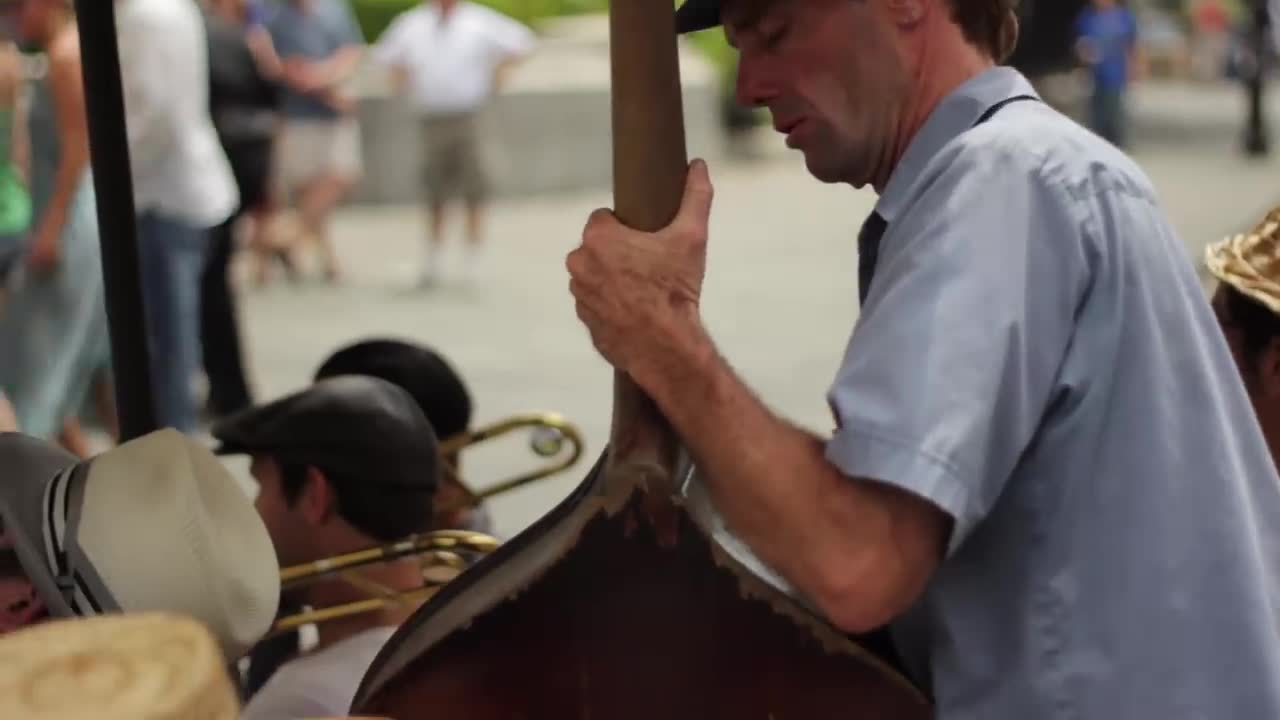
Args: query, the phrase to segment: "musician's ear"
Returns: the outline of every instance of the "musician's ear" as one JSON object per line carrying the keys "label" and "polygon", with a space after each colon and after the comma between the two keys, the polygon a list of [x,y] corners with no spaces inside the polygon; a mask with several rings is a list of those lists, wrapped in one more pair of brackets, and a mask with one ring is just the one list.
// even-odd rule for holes
{"label": "musician's ear", "polygon": [[313,526],[320,526],[332,519],[336,512],[336,498],[332,485],[322,471],[314,467],[308,466],[303,489],[299,499],[299,508],[306,522]]}

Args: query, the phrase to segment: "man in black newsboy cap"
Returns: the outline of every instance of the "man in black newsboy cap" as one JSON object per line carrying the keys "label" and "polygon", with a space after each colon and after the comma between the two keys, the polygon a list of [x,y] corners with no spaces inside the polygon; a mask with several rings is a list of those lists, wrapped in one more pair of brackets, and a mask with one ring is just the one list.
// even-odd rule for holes
{"label": "man in black newsboy cap", "polygon": [[[360,550],[429,530],[440,468],[437,437],[415,400],[401,387],[377,378],[351,375],[320,380],[304,390],[226,418],[212,429],[220,454],[246,454],[252,457],[251,471],[260,488],[255,504],[268,529],[282,566],[296,565]],[[360,679],[382,645],[418,605],[406,603],[323,623],[317,647],[281,666],[247,703],[244,718],[344,716]],[[328,607],[369,598],[369,592],[340,579],[312,582],[281,600],[281,608]],[[360,569],[361,578],[394,591],[406,591],[423,585],[420,561],[412,557]]]}

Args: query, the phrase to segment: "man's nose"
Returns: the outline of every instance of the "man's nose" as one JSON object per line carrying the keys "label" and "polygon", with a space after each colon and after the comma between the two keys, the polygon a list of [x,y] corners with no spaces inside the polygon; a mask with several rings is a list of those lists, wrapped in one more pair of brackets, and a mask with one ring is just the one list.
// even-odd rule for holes
{"label": "man's nose", "polygon": [[761,107],[766,105],[777,93],[759,61],[745,54],[741,54],[738,62],[735,85],[735,95],[738,103],[745,107]]}

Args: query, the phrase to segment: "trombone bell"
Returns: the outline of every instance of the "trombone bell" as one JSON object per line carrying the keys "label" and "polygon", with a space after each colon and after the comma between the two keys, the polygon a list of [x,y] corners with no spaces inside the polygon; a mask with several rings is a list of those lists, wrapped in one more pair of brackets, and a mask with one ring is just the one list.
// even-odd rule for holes
{"label": "trombone bell", "polygon": [[[444,514],[478,506],[486,499],[547,477],[563,472],[575,464],[582,456],[585,444],[581,431],[573,424],[557,413],[528,413],[514,415],[479,429],[458,434],[441,442],[440,451],[446,465],[445,472],[452,484],[461,488],[461,497],[450,498],[438,508],[438,513]],[[538,457],[552,458],[564,454],[563,459],[479,490],[473,490],[460,479],[451,458],[465,448],[526,428],[533,428],[530,447]],[[566,456],[566,444],[569,448]]]}

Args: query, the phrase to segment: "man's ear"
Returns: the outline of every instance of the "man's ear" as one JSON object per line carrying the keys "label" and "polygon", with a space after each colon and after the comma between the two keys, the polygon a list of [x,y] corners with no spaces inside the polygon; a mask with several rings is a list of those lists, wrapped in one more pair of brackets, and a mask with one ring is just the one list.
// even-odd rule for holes
{"label": "man's ear", "polygon": [[328,522],[336,512],[336,498],[331,485],[322,471],[314,467],[308,466],[306,472],[306,477],[300,498],[299,507],[307,523],[313,526],[319,526]]}

